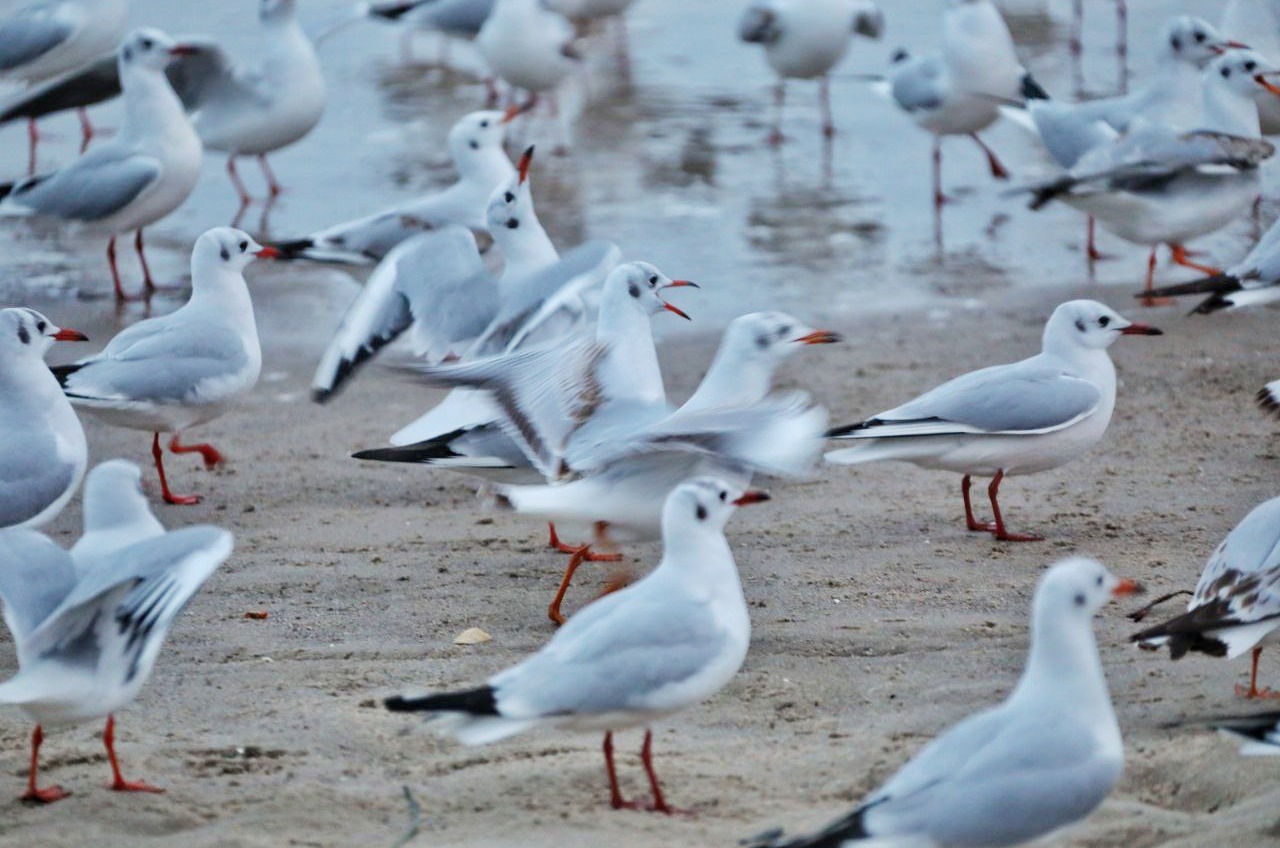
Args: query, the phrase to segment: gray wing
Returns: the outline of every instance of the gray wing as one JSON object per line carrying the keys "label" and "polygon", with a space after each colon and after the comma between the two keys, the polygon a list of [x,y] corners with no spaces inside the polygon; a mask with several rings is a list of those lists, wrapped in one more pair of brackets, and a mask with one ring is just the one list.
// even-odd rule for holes
{"label": "gray wing", "polygon": [[1280,498],[1273,498],[1257,506],[1224,538],[1208,561],[1198,581],[1190,608],[1211,602],[1235,590],[1242,579],[1280,568]]}
{"label": "gray wing", "polygon": [[618,710],[643,709],[656,692],[691,678],[707,667],[723,648],[724,635],[707,616],[681,605],[693,606],[684,599],[674,602],[650,593],[625,590],[593,602],[570,619],[541,651],[491,680],[504,717],[515,718],[556,715],[597,714]]}
{"label": "gray wing", "polygon": [[745,10],[738,24],[738,36],[741,41],[748,43],[775,44],[782,35],[781,23],[775,11],[766,3],[759,3],[751,6]]}
{"label": "gray wing", "polygon": [[505,299],[492,322],[468,352],[468,357],[485,356],[516,349],[561,311],[574,310],[584,292],[601,283],[620,258],[620,250],[611,242],[593,241],[582,244],[565,253],[558,262],[520,281],[518,295]]}
{"label": "gray wing", "polygon": [[69,220],[92,222],[109,216],[125,207],[152,185],[161,173],[160,162],[153,157],[140,154],[125,145],[108,143],[91,151],[66,167],[48,174],[34,176],[16,184],[5,202],[19,206],[34,213]]}
{"label": "gray wing", "polygon": [[931,110],[940,107],[947,93],[947,78],[942,58],[936,54],[909,58],[897,63],[889,76],[891,94],[896,103],[908,113]]}
{"label": "gray wing", "polygon": [[26,89],[16,95],[0,108],[0,125],[20,118],[36,118],[74,108],[88,107],[117,97],[121,92],[117,56],[109,54],[79,70],[70,72]]}
{"label": "gray wing", "polygon": [[46,2],[26,7],[0,22],[0,71],[12,70],[34,61],[62,43],[73,34],[73,26],[58,15],[58,2]]}
{"label": "gray wing", "polygon": [[414,236],[395,247],[377,267],[341,321],[320,362],[313,380],[313,398],[321,403],[337,392],[361,364],[412,326],[411,336],[416,354],[435,362],[482,333],[497,309],[497,283],[485,269],[471,232],[455,226]]}
{"label": "gray wing", "polygon": [[32,419],[30,407],[19,406],[0,409],[0,432],[5,434],[0,443],[0,527],[14,527],[37,516],[66,492],[75,479],[76,464],[59,458],[58,442],[52,430],[38,424],[43,418]]}
{"label": "gray wing", "polygon": [[212,101],[248,100],[259,104],[266,101],[248,79],[241,78],[227,54],[211,39],[197,37],[183,40],[184,46],[191,48],[191,52],[175,58],[166,69],[166,76],[188,113],[196,112]]}
{"label": "gray wing", "polygon": [[176,616],[217,567],[230,555],[234,539],[229,532],[207,524],[183,529],[143,541],[101,557],[87,559],[83,565],[84,578],[30,636],[29,649],[33,655],[75,664],[96,665],[108,644],[124,643],[122,657],[129,665],[123,671],[130,680],[138,670],[145,648],[163,639]]}
{"label": "gray wing", "polygon": [[1106,122],[1082,115],[1072,104],[1063,104],[1046,100],[1032,100],[1027,105],[1027,110],[1046,149],[1057,164],[1066,169],[1072,168],[1091,150],[1114,142],[1118,134]]}
{"label": "gray wing", "polygon": [[882,438],[961,434],[990,434],[1033,435],[1062,429],[1094,413],[1102,399],[1099,390],[1091,383],[1030,359],[1013,365],[994,366],[960,376],[895,409],[879,414],[846,435],[851,438]]}
{"label": "gray wing", "polygon": [[26,639],[61,603],[74,588],[76,576],[74,565],[69,554],[43,534],[32,530],[14,528],[0,531],[0,599],[3,603],[4,620],[13,637],[20,663],[27,661]]}

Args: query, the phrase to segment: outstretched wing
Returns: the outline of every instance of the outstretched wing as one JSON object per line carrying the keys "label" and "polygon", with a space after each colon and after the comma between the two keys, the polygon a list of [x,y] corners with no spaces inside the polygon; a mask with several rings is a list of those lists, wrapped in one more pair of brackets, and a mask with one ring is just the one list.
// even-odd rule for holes
{"label": "outstretched wing", "polygon": [[27,638],[61,603],[74,587],[76,578],[75,567],[69,554],[43,534],[33,530],[15,528],[0,531],[0,599],[3,603],[4,620],[13,637],[20,665],[28,660]]}

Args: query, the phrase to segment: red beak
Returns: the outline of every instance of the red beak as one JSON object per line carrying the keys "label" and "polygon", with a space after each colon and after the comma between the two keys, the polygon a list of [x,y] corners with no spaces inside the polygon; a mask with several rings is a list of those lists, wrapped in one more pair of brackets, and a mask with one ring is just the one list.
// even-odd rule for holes
{"label": "red beak", "polygon": [[1217,55],[1221,55],[1230,49],[1250,49],[1248,45],[1238,41],[1232,40],[1228,40],[1211,46],[1210,49]]}
{"label": "red beak", "polygon": [[748,491],[732,502],[736,506],[741,506],[768,501],[772,498],[767,492],[756,490]]}
{"label": "red beak", "polygon": [[1141,335],[1154,336],[1163,335],[1163,331],[1159,329],[1149,325],[1138,323],[1134,323],[1120,330],[1120,333],[1124,335]]}
{"label": "red beak", "polygon": [[89,337],[83,333],[74,329],[62,328],[51,337],[56,341],[85,342],[89,341]]}
{"label": "red beak", "polygon": [[663,302],[663,307],[667,310],[687,320],[691,320],[690,316],[680,309],[669,303]]}
{"label": "red beak", "polygon": [[688,280],[674,280],[660,288],[683,287],[688,287],[701,288],[698,284]]}
{"label": "red beak", "polygon": [[1254,77],[1255,81],[1269,92],[1280,97],[1280,88],[1265,79],[1263,74],[1259,74]]}
{"label": "red beak", "polygon": [[528,172],[532,159],[535,147],[532,145],[525,150],[518,164],[519,184],[523,185],[526,181],[528,176]]}
{"label": "red beak", "polygon": [[192,45],[182,44],[178,44],[169,49],[169,54],[172,56],[182,56],[193,55],[198,52],[198,48]]}
{"label": "red beak", "polygon": [[282,253],[277,248],[270,246],[266,246],[255,252],[255,256],[259,258],[270,259],[278,258]]}
{"label": "red beak", "polygon": [[504,124],[512,122],[515,118],[531,109],[532,107],[530,102],[513,105],[507,108],[501,121]]}
{"label": "red beak", "polygon": [[796,343],[808,345],[819,344],[828,344],[837,343],[842,341],[842,337],[838,334],[834,332],[822,330],[816,330],[795,340]]}
{"label": "red beak", "polygon": [[1129,596],[1142,593],[1144,589],[1139,583],[1132,579],[1124,578],[1119,581],[1112,591],[1112,596],[1119,597]]}

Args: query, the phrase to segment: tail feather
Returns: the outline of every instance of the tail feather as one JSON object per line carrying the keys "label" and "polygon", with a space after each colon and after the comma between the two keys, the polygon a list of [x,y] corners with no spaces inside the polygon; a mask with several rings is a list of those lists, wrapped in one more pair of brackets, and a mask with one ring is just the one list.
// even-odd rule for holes
{"label": "tail feather", "polygon": [[396,712],[458,712],[473,716],[498,716],[495,692],[489,685],[473,689],[442,693],[416,697],[394,696],[385,699],[384,704],[388,710]]}
{"label": "tail feather", "polygon": [[451,449],[450,443],[455,439],[465,434],[466,430],[460,428],[435,438],[408,445],[359,451],[352,455],[355,459],[389,462],[432,464],[440,460],[457,459],[465,456]]}
{"label": "tail feather", "polygon": [[1256,395],[1256,399],[1259,406],[1268,414],[1280,416],[1280,381],[1274,381],[1264,386]]}
{"label": "tail feather", "polygon": [[738,843],[746,848],[840,848],[848,842],[871,837],[863,822],[866,811],[873,805],[863,805],[818,832],[788,840],[781,829],[774,829],[750,838],[742,840]]}

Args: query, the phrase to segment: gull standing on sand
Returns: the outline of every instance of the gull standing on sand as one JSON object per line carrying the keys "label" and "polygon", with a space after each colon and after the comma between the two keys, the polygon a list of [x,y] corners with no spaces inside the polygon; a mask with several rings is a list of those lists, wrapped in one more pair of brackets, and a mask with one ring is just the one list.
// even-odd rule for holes
{"label": "gull standing on sand", "polygon": [[[1252,655],[1250,681],[1248,689],[1237,686],[1237,694],[1247,698],[1280,698],[1280,692],[1257,688],[1258,666],[1263,647],[1278,642],[1280,626],[1280,498],[1273,498],[1256,507],[1227,535],[1207,562],[1184,614],[1133,635],[1131,639],[1144,649],[1155,650],[1167,644],[1174,661],[1192,651],[1232,660],[1250,650]],[[1135,621],[1143,616],[1135,613]]]}
{"label": "gull standing on sand", "polygon": [[174,495],[169,488],[163,465],[160,432],[173,433],[168,447],[175,453],[199,452],[208,468],[224,461],[220,453],[209,444],[184,445],[179,442],[180,432],[219,417],[255,386],[261,369],[261,352],[251,299],[242,272],[256,258],[274,256],[274,249],[260,246],[244,232],[225,227],[209,230],[198,239],[191,254],[192,292],[189,301],[171,314],[138,322],[116,335],[101,353],[53,370],[72,404],[111,425],[153,432],[152,454],[166,503],[185,505],[197,503],[200,497]]}
{"label": "gull standing on sand", "polygon": [[968,135],[984,150],[993,178],[1007,179],[1008,171],[977,134],[998,120],[1000,101],[1018,100],[1022,78],[1026,73],[1016,55],[1012,38],[1001,14],[989,0],[951,0],[944,19],[943,52],[915,58],[900,49],[888,77],[889,92],[896,104],[933,137],[933,178],[935,211],[939,213],[947,198],[941,189],[942,137],[949,135]]}
{"label": "gull standing on sand", "polygon": [[872,0],[757,0],[746,10],[739,23],[738,36],[743,42],[763,45],[766,59],[779,78],[774,91],[775,112],[773,125],[767,140],[770,145],[782,144],[784,137],[781,128],[787,78],[818,79],[823,136],[830,138],[835,134],[829,91],[829,73],[846,55],[854,34],[879,40],[884,28],[884,16]]}
{"label": "gull standing on sand", "polygon": [[[17,78],[29,84],[39,83],[86,65],[115,50],[124,36],[127,16],[127,0],[46,0],[19,9],[8,17],[0,20],[0,78]],[[31,170],[35,167],[35,150],[39,137],[35,117],[30,117],[28,125]],[[84,143],[92,137],[93,129],[82,107],[79,113]]]}
{"label": "gull standing on sand", "polygon": [[177,44],[159,30],[143,29],[132,31],[118,50],[118,71],[124,91],[125,119],[116,136],[61,169],[0,188],[0,216],[40,216],[85,224],[92,230],[110,234],[106,252],[118,301],[126,300],[116,263],[116,236],[135,229],[135,244],[148,294],[155,288],[144,254],[142,229],[166,216],[186,200],[199,176],[202,145],[163,71],[173,55],[185,55],[190,48]]}
{"label": "gull standing on sand", "polygon": [[1142,122],[1112,143],[1092,149],[1065,175],[1027,188],[1034,195],[1029,207],[1036,211],[1057,198],[1093,217],[1110,232],[1131,243],[1150,246],[1145,291],[1152,292],[1158,245],[1169,244],[1174,263],[1215,275],[1219,270],[1191,261],[1183,245],[1188,240],[1217,231],[1245,213],[1261,193],[1260,164],[1275,153],[1274,145],[1260,137],[1259,117],[1252,92],[1262,89],[1280,97],[1280,88],[1265,79],[1277,70],[1252,50],[1235,49],[1216,59],[1204,72],[1203,111],[1198,130],[1188,133],[1166,126]]}
{"label": "gull standing on sand", "polygon": [[317,261],[364,265],[379,262],[399,243],[416,234],[450,225],[458,225],[482,232],[489,233],[487,208],[494,189],[516,176],[516,170],[503,148],[507,127],[520,110],[513,108],[506,112],[484,111],[470,113],[454,124],[448,136],[447,145],[459,177],[457,181],[441,191],[399,204],[373,215],[337,224],[300,239],[273,243],[284,259],[302,258]]}
{"label": "gull standing on sand", "polygon": [[312,42],[304,33],[295,16],[296,0],[261,0],[259,15],[264,41],[260,61],[249,67],[236,65],[217,43],[206,39],[191,40],[192,54],[175,68],[175,86],[206,149],[227,152],[227,172],[243,206],[252,201],[237,172],[234,159],[250,154],[257,157],[272,198],[283,190],[267,163],[267,155],[299,141],[315,127],[323,112],[326,94],[322,70]]}
{"label": "gull standing on sand", "polygon": [[85,481],[82,535],[68,551],[78,566],[96,557],[109,555],[138,542],[165,534],[165,528],[152,513],[141,487],[141,471],[137,465],[125,459],[114,459],[97,464],[89,473]]}
{"label": "gull standing on sand", "polygon": [[[1111,419],[1116,399],[1116,373],[1106,349],[1122,335],[1161,335],[1157,328],[1129,321],[1101,303],[1078,299],[1058,306],[1045,325],[1041,353],[1019,362],[989,367],[962,375],[902,405],[861,422],[830,430],[830,438],[858,441],[856,446],[831,451],[825,458],[835,465],[894,460],[963,474],[962,493],[968,530],[994,532],[996,540],[1037,541],[1043,537],[1008,532],[997,500],[1003,477],[1047,471],[1072,461],[1100,441]],[[968,497],[972,476],[992,477],[988,492],[995,521],[978,522]]]}
{"label": "gull standing on sand", "polygon": [[[651,573],[635,584],[591,603],[559,630],[542,650],[475,689],[420,697],[398,696],[385,700],[389,710],[432,712],[437,729],[469,745],[490,743],[532,728],[545,726],[605,733],[603,747],[612,808],[640,809],[639,803],[625,801],[619,789],[613,757],[613,732],[644,725],[713,696],[731,680],[746,659],[751,625],[740,579],[723,528],[737,506],[768,500],[764,493],[740,490],[714,478],[697,478],[681,485],[667,497],[663,510],[663,558]],[[648,810],[671,814],[652,764],[652,731],[647,728],[641,755],[653,794]]]}
{"label": "gull standing on sand", "polygon": [[114,714],[133,700],[149,677],[172,622],[217,567],[231,554],[233,535],[219,528],[207,525],[176,530],[108,553],[76,559],[39,532],[17,528],[0,532],[0,598],[17,653],[19,672],[0,686],[0,704],[17,705],[35,721],[27,789],[22,801],[51,803],[71,794],[58,786],[38,787],[37,772],[44,729],[106,718],[103,740],[114,779],[109,788],[118,791],[164,792],[161,788],[123,778],[114,747]]}
{"label": "gull standing on sand", "polygon": [[817,833],[787,840],[777,830],[743,843],[753,848],[836,848],[860,845],[981,846],[985,848],[1020,845],[1084,819],[1099,806],[1116,785],[1124,766],[1123,744],[1093,632],[1093,617],[1113,598],[1141,591],[1134,581],[1115,577],[1098,562],[1077,557],[1057,563],[1044,574],[1036,590],[1031,613],[1031,645],[1025,669],[1015,689],[1001,704],[964,719],[926,745],[886,783],[868,795],[856,809]]}
{"label": "gull standing on sand", "polygon": [[4,353],[0,371],[0,469],[0,527],[38,526],[54,518],[72,497],[84,475],[87,462],[87,442],[80,422],[43,360],[48,349],[55,341],[87,341],[87,337],[75,330],[59,328],[40,313],[26,308],[0,309],[0,352]]}

